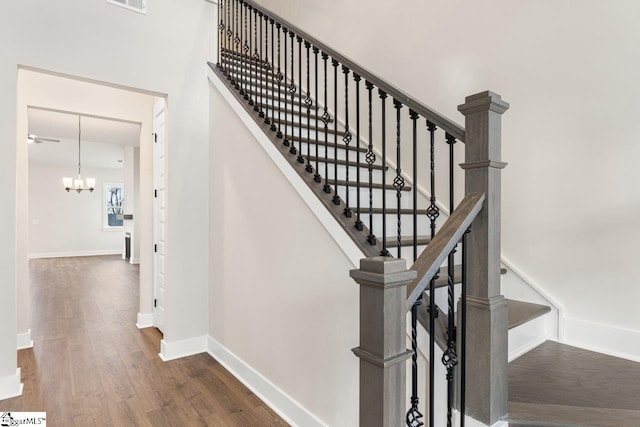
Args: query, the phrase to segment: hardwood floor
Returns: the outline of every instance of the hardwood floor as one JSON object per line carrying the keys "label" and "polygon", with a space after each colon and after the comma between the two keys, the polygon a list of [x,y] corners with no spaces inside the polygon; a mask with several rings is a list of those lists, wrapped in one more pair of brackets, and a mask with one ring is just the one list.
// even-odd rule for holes
{"label": "hardwood floor", "polygon": [[517,426],[528,424],[539,426],[587,426],[610,427],[640,427],[640,363],[614,357],[566,345],[551,341],[547,341],[509,365],[509,413],[510,425]]}
{"label": "hardwood floor", "polygon": [[32,334],[35,344],[34,348],[18,351],[18,364],[21,368],[24,391],[21,397],[0,401],[0,411],[47,411],[48,426],[261,426],[284,426],[288,425],[206,353],[164,363],[158,357],[161,335],[156,328],[137,329],[135,325],[138,308],[138,268],[127,263],[118,256],[97,257],[42,259],[30,261],[32,296]]}

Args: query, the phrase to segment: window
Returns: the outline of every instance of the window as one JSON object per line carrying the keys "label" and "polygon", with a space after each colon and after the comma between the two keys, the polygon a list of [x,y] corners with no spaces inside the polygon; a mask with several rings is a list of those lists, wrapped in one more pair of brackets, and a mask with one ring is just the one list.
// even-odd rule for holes
{"label": "window", "polygon": [[120,6],[130,10],[138,12],[146,15],[146,0],[107,0],[107,4],[108,3]]}
{"label": "window", "polygon": [[103,186],[103,215],[104,219],[103,223],[103,227],[105,230],[116,229],[122,229],[123,225],[123,184],[119,183],[104,183]]}

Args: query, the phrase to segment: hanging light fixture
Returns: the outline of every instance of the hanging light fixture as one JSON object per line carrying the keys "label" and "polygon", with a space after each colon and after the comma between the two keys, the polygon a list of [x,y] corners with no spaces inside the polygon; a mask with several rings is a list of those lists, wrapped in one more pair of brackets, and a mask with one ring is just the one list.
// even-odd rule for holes
{"label": "hanging light fixture", "polygon": [[78,149],[78,178],[74,180],[70,177],[63,177],[63,184],[65,189],[68,193],[73,188],[76,192],[80,193],[84,190],[94,191],[96,182],[94,178],[86,178],[86,189],[81,174],[81,116],[79,116]]}

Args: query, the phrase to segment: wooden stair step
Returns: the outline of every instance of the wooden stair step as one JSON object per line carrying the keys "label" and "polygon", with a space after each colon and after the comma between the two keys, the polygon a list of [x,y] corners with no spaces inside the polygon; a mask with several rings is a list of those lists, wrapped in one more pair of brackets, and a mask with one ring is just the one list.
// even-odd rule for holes
{"label": "wooden stair step", "polygon": [[[265,109],[278,111],[285,112],[289,112],[290,114],[291,108],[290,106],[291,102],[289,98],[289,106],[285,106],[277,105],[273,106],[270,102],[259,102],[258,106]],[[296,108],[293,110],[297,113],[299,111],[297,107],[302,106],[303,108],[303,116],[306,117],[306,105],[299,100],[298,100],[293,102]],[[315,113],[311,113],[310,116],[314,121],[317,116],[319,122],[321,122],[321,115]],[[316,111],[317,107],[313,105],[310,108],[311,111]]]}
{"label": "wooden stair step", "polygon": [[[401,236],[400,246],[404,247],[407,246],[413,246],[414,241],[413,236]],[[398,247],[398,241],[397,237],[387,237],[385,240],[386,247],[389,248],[394,247]],[[417,245],[420,246],[427,245],[431,240],[431,236],[417,236]],[[363,208],[363,215],[369,211]]]}
{"label": "wooden stair step", "polygon": [[514,328],[545,314],[551,311],[551,308],[545,305],[507,299],[508,307],[508,317],[509,329]]}
{"label": "wooden stair step", "polygon": [[[336,181],[332,179],[325,180],[328,184],[333,186],[337,184],[339,186],[346,186],[347,182],[346,180],[338,180]],[[372,183],[372,188],[377,190],[381,190],[383,188],[382,184],[378,183]],[[349,187],[354,189],[358,186],[356,181],[348,181]],[[368,183],[362,182],[360,185],[361,189],[368,189],[369,187]],[[361,216],[366,215],[364,214],[368,213],[368,208],[361,207]],[[386,190],[395,190],[392,185],[386,185]],[[411,191],[411,187],[407,187],[402,191]]]}
{"label": "wooden stair step", "polygon": [[[300,122],[291,122],[291,120],[287,120],[286,123],[288,126],[292,126],[296,128],[296,134],[298,134],[298,130],[302,129],[306,131],[307,129],[320,132],[325,132],[329,134],[337,135],[341,138],[344,134],[344,131],[339,130],[337,131],[332,128],[327,128],[326,130],[322,127],[317,127],[314,125],[310,125],[308,128],[306,123],[301,124]],[[279,121],[277,117],[272,122],[285,124],[284,118],[281,118]],[[295,135],[291,136],[295,138]]]}
{"label": "wooden stair step", "polygon": [[[414,213],[414,210],[410,208],[404,208],[400,209],[400,214],[403,215],[410,215]],[[388,208],[385,210],[387,215],[388,214],[392,214],[397,215],[399,209],[395,208]],[[370,210],[374,214],[381,214],[383,213],[383,209],[381,208],[374,208]],[[426,215],[427,213],[427,209],[417,209],[416,212],[419,215]]]}
{"label": "wooden stair step", "polygon": [[[347,160],[327,158],[326,163],[339,165],[346,166],[346,165],[355,167],[368,168],[368,164],[364,163],[357,164],[359,163],[352,161],[347,162]],[[325,159],[322,157],[318,158],[314,156],[305,156],[312,162],[318,161],[320,163],[325,163]],[[372,169],[379,170],[386,170],[387,168],[386,166],[378,165],[372,165]]]}
{"label": "wooden stair step", "polygon": [[[331,150],[337,149],[341,150],[345,150],[348,148],[349,151],[360,151],[361,153],[365,153],[368,151],[366,148],[353,145],[348,146],[344,144],[335,144],[332,142],[328,142],[326,145],[327,148]],[[322,140],[318,140],[311,138],[308,142],[305,137],[302,138],[302,142],[300,137],[296,135],[296,136],[288,138],[296,142],[308,143],[314,145],[319,145],[323,147],[325,146],[325,142]]]}

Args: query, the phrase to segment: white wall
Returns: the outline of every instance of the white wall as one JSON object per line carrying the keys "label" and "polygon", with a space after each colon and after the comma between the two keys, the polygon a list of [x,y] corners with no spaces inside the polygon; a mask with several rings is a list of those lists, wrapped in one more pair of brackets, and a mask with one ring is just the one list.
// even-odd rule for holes
{"label": "white wall", "polygon": [[211,336],[239,358],[326,424],[334,427],[358,425],[358,359],[349,351],[358,345],[358,285],[349,278],[348,273],[354,266],[345,254],[215,88],[211,87],[211,193],[216,196],[210,199],[210,260],[211,272],[209,301],[210,309],[209,327]]}
{"label": "white wall", "polygon": [[67,194],[61,183],[62,176],[68,176],[73,167],[51,164],[29,162],[29,257],[70,256],[115,253],[120,253],[123,245],[123,230],[103,231],[103,209],[104,203],[103,182],[123,182],[123,170],[102,168],[83,167],[83,176],[96,177],[96,190],[92,192],[84,191],[79,194],[73,191]]}
{"label": "white wall", "polygon": [[[167,299],[171,300],[166,321],[165,340],[171,341],[205,334],[207,329],[207,201],[203,194],[207,195],[208,145],[208,116],[206,66],[215,33],[212,23],[215,5],[199,0],[176,1],[170,0],[156,0],[149,4],[147,16],[131,12],[102,1],[64,0],[54,2],[26,1],[4,3],[0,21],[0,39],[5,40],[0,47],[0,140],[3,154],[0,159],[0,180],[6,200],[14,200],[24,189],[26,178],[21,175],[16,179],[17,142],[24,141],[22,127],[16,128],[17,76],[18,66],[23,65],[128,87],[139,88],[168,96],[169,110],[168,121],[169,193],[171,208],[167,221],[172,247],[180,248],[167,259]],[[16,212],[11,203],[3,212],[0,223],[0,239],[7,243],[0,248],[0,300],[9,302],[0,325],[0,379],[15,375],[17,314],[14,302],[17,297],[16,276],[17,250],[27,253],[16,239]],[[141,263],[152,263],[150,246],[141,246]],[[141,171],[141,188],[150,187],[152,176],[150,171]],[[149,194],[148,200],[141,200],[141,211],[150,210],[152,200]],[[151,301],[151,297],[141,293],[141,301]],[[201,183],[195,191],[192,184]]]}
{"label": "white wall", "polygon": [[[130,251],[130,262],[138,265],[140,257],[140,217],[141,213],[139,209],[140,201],[140,148],[130,146],[124,148],[124,191],[123,212],[128,215],[133,215],[133,220],[124,220],[124,233],[130,233],[131,242]],[[125,250],[123,247],[123,258],[125,255]]]}
{"label": "white wall", "polygon": [[[464,118],[455,110],[467,95],[489,89],[500,93],[512,107],[503,117],[503,160],[510,163],[503,173],[503,255],[545,291],[565,305],[568,322],[587,320],[639,335],[640,322],[635,305],[640,298],[640,270],[637,246],[640,236],[640,191],[636,161],[640,155],[638,85],[640,62],[636,53],[640,38],[635,24],[640,14],[640,4],[631,0],[614,2],[588,1],[487,1],[467,2],[411,1],[401,5],[378,2],[365,8],[358,0],[331,0],[324,2],[281,0],[261,0],[257,1],[461,124]],[[611,346],[606,340],[591,345]],[[576,341],[568,329],[568,339]]]}

